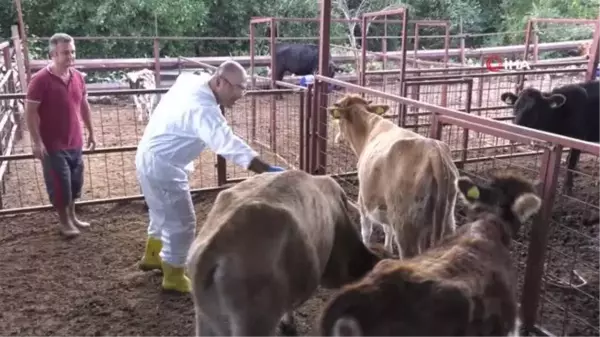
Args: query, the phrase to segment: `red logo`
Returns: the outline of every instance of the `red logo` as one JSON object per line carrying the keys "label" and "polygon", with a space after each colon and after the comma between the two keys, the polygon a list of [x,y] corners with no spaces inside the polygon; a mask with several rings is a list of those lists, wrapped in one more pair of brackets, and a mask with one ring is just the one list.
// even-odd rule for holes
{"label": "red logo", "polygon": [[503,64],[503,60],[497,55],[490,55],[486,60],[485,65],[489,72],[497,72],[503,69],[504,68]]}

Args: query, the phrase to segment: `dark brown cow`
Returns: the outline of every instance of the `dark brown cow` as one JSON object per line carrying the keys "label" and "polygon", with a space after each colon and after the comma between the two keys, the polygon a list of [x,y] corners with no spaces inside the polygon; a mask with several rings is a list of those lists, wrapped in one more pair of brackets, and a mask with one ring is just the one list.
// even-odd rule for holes
{"label": "dark brown cow", "polygon": [[458,228],[455,234],[447,237],[437,246],[414,258],[402,261],[389,259],[379,262],[371,272],[358,282],[344,287],[327,305],[319,324],[321,335],[348,335],[461,336],[469,335],[504,336],[515,331],[517,319],[516,279],[509,247],[512,240],[524,222],[535,214],[541,206],[541,200],[535,193],[535,186],[515,174],[495,174],[490,183],[478,185],[465,176],[457,179],[457,187],[474,214],[473,221]]}
{"label": "dark brown cow", "polygon": [[[292,311],[308,299],[320,284],[326,287],[338,287],[357,280],[368,272],[381,258],[365,247],[360,239],[357,226],[353,224],[348,215],[348,205],[345,193],[336,181],[327,176],[314,176],[302,171],[291,170],[280,173],[265,173],[254,176],[219,194],[189,253],[189,265],[196,316],[196,334],[201,335],[273,335],[282,317],[283,328],[293,328]],[[385,257],[385,250],[381,246],[377,251]]]}

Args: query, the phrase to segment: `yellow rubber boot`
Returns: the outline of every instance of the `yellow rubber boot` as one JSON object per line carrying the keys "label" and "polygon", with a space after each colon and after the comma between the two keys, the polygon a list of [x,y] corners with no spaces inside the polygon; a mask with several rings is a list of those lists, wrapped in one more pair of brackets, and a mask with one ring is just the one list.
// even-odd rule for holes
{"label": "yellow rubber boot", "polygon": [[154,270],[160,270],[162,266],[161,265],[161,260],[159,254],[162,248],[162,244],[161,240],[156,238],[148,237],[146,244],[145,251],[144,255],[139,264],[139,268],[145,271]]}
{"label": "yellow rubber boot", "polygon": [[165,290],[172,290],[184,293],[189,293],[191,290],[191,282],[189,278],[184,274],[184,267],[175,267],[163,262],[162,266],[163,272],[162,288]]}

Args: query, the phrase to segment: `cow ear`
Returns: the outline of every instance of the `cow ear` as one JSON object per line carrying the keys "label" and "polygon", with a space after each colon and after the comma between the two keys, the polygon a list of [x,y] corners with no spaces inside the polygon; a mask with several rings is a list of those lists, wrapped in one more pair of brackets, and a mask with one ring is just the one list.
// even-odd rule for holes
{"label": "cow ear", "polygon": [[517,198],[513,203],[511,207],[512,212],[517,216],[522,223],[528,220],[532,216],[538,212],[541,206],[541,200],[538,196],[533,193],[525,193]]}
{"label": "cow ear", "polygon": [[354,317],[350,316],[344,316],[337,319],[334,324],[331,332],[332,336],[362,336],[363,334],[361,327],[358,321]]}
{"label": "cow ear", "polygon": [[380,115],[380,116],[384,114],[390,109],[389,105],[368,105],[367,110],[368,108],[368,111],[375,114]]}
{"label": "cow ear", "polygon": [[333,106],[327,108],[328,111],[334,120],[338,120],[345,116],[348,110],[347,108],[341,108],[337,106]]}
{"label": "cow ear", "polygon": [[548,102],[551,108],[555,108],[554,109],[562,107],[565,103],[566,102],[566,98],[564,95],[560,94],[555,94],[545,98]]}
{"label": "cow ear", "polygon": [[511,92],[506,92],[501,95],[501,101],[509,105],[513,105],[516,101],[518,97],[514,94]]}

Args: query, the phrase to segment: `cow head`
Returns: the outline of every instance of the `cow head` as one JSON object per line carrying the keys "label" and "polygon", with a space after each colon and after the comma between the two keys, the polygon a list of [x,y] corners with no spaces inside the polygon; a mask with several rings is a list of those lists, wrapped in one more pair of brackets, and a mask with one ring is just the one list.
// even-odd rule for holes
{"label": "cow head", "polygon": [[142,89],[142,85],[143,79],[138,72],[129,72],[124,75],[122,80],[129,85],[130,89]]}
{"label": "cow head", "polygon": [[518,125],[524,126],[529,128],[551,132],[557,127],[556,122],[560,120],[554,117],[561,112],[562,108],[566,102],[566,97],[561,94],[554,94],[540,91],[534,88],[525,88],[518,96],[511,92],[506,92],[501,95],[501,100],[508,105],[513,107],[514,123]]}
{"label": "cow head", "polygon": [[474,215],[485,213],[496,215],[511,224],[512,231],[511,235],[516,235],[522,224],[538,212],[541,206],[541,200],[536,194],[536,184],[532,183],[528,181],[517,173],[499,171],[494,174],[489,182],[479,184],[474,182],[469,178],[465,176],[460,177],[456,180],[456,184],[459,194]]}
{"label": "cow head", "polygon": [[338,132],[335,137],[335,142],[337,143],[349,137],[352,138],[352,124],[360,123],[363,118],[370,113],[375,114],[380,116],[386,113],[389,109],[389,105],[384,105],[372,104],[372,101],[368,101],[359,95],[357,94],[348,94],[341,98],[330,107],[327,108],[334,121],[338,126]]}

